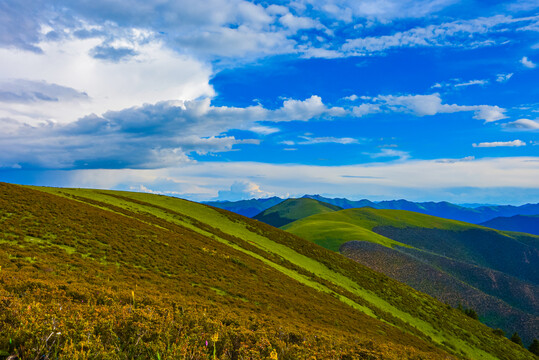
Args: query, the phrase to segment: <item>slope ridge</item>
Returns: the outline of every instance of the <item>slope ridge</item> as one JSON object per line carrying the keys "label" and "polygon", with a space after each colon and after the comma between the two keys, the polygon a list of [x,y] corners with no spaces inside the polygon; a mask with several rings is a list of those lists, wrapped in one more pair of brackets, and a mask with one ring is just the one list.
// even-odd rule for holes
{"label": "slope ridge", "polygon": [[296,220],[316,214],[321,214],[335,211],[342,210],[340,207],[309,198],[301,198],[297,199],[288,199],[263,211],[252,218],[276,227],[280,227]]}

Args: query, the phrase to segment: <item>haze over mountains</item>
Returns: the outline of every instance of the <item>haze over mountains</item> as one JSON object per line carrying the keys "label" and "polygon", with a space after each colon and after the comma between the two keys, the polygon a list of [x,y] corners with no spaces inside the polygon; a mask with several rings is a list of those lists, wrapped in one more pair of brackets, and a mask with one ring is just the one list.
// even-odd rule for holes
{"label": "haze over mountains", "polygon": [[[344,198],[328,198],[318,195],[304,195],[303,198],[309,198],[337,206],[343,209],[369,207],[376,209],[384,209],[407,210],[430,215],[477,224],[490,220],[497,217],[509,217],[517,215],[539,215],[539,204],[527,204],[519,206],[505,205],[497,205],[481,206],[473,208],[457,205],[447,202],[413,202],[405,200],[395,200],[375,202],[366,199],[355,201]],[[234,201],[219,201],[203,202],[206,204],[238,213],[245,216],[252,217],[269,208],[285,200],[277,197],[263,199],[257,199]]]}
{"label": "haze over mountains", "polygon": [[477,311],[482,321],[495,328],[499,327],[508,333],[518,332],[529,344],[539,331],[539,237],[530,234],[499,231],[476,225],[403,210],[374,209],[369,207],[333,211],[323,203],[309,198],[288,199],[254,217],[275,226],[285,223],[281,228],[333,251],[337,252],[433,296],[454,306],[461,304]]}

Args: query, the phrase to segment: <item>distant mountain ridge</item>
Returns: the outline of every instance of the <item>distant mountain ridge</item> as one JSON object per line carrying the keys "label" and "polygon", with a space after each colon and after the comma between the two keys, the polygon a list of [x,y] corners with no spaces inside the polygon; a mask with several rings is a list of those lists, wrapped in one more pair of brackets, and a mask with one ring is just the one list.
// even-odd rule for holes
{"label": "distant mountain ridge", "polygon": [[256,199],[245,200],[235,201],[219,201],[203,202],[204,204],[234,212],[240,215],[249,217],[253,217],[258,214],[267,209],[284,201],[284,199],[277,197],[270,197],[272,198]]}
{"label": "distant mountain ridge", "polygon": [[[356,201],[343,198],[328,198],[318,195],[304,195],[303,198],[309,198],[337,206],[344,209],[355,208],[370,207],[377,209],[407,210],[434,216],[477,224],[499,217],[509,217],[517,215],[539,215],[539,203],[535,204],[527,204],[519,206],[504,205],[481,206],[474,208],[467,207],[445,202],[415,202],[404,200],[405,199],[376,202],[365,199]],[[286,200],[276,197],[264,199],[257,199],[234,201],[218,201],[204,202],[204,204],[209,205],[234,212],[249,217],[253,217],[265,210]]]}
{"label": "distant mountain ridge", "polygon": [[524,232],[536,235],[539,235],[539,215],[516,215],[509,217],[498,217],[482,223],[480,225],[500,230],[509,231],[515,231]]}

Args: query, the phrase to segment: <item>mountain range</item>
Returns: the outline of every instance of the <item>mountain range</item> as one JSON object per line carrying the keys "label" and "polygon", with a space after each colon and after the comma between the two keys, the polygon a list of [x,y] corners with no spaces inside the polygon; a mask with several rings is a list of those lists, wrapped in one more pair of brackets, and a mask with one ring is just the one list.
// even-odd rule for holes
{"label": "mountain range", "polygon": [[[481,206],[473,208],[457,205],[447,202],[413,202],[405,200],[394,200],[377,202],[373,202],[365,199],[357,201],[354,201],[343,198],[329,198],[318,195],[304,195],[304,198],[310,198],[345,209],[368,207],[380,209],[407,210],[429,215],[467,222],[475,224],[479,224],[497,217],[509,217],[517,215],[539,215],[539,204],[527,204],[519,206],[505,205],[497,205]],[[244,216],[253,217],[263,211],[285,200],[277,197],[263,199],[257,199],[234,201],[219,201],[205,202],[205,204],[235,212]]]}
{"label": "mountain range", "polygon": [[[30,187],[0,183],[0,358],[40,359],[65,358],[239,359],[244,358],[288,359],[308,358],[339,359],[535,359],[532,353],[459,310],[339,254],[293,234],[236,214],[185,200],[152,194],[100,190]],[[523,276],[532,276],[523,270]]]}

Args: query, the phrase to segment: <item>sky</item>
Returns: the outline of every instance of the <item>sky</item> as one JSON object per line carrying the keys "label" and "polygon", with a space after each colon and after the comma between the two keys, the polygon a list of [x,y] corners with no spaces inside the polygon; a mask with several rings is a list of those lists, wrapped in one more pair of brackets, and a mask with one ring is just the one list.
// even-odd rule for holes
{"label": "sky", "polygon": [[275,196],[292,197],[308,194],[375,200],[400,199],[462,203],[523,204],[539,202],[539,4],[534,0],[507,1],[409,0],[294,0],[288,1],[198,0],[1,0],[0,5],[0,181],[32,185],[113,189],[166,194],[194,200],[234,200]]}

